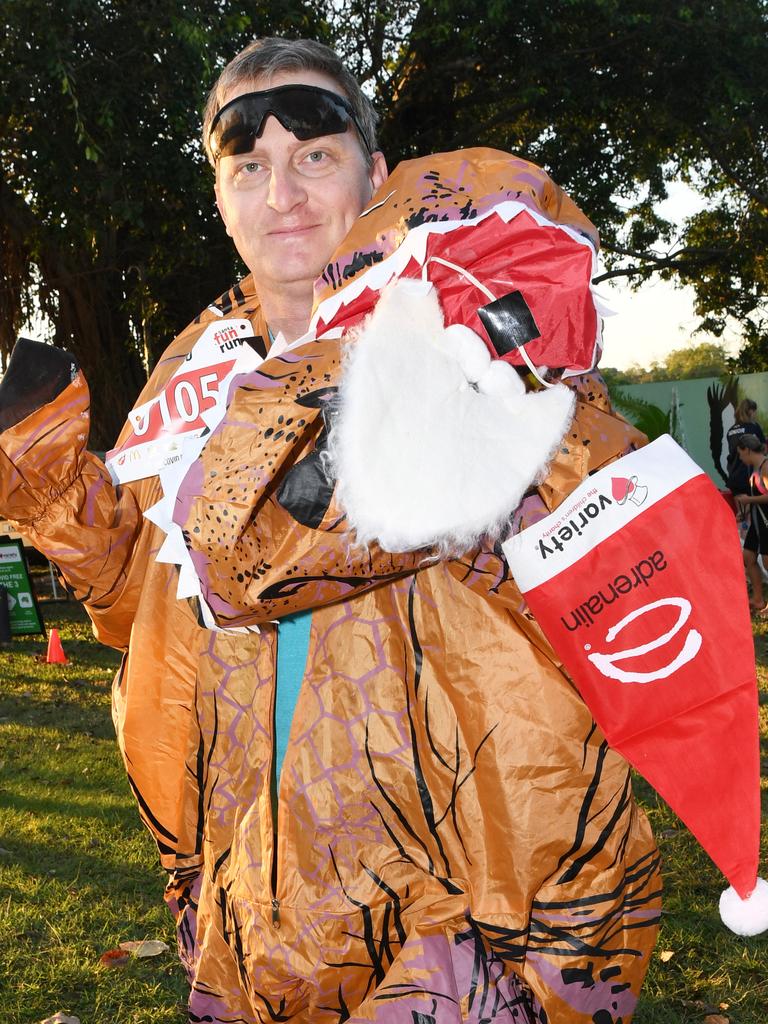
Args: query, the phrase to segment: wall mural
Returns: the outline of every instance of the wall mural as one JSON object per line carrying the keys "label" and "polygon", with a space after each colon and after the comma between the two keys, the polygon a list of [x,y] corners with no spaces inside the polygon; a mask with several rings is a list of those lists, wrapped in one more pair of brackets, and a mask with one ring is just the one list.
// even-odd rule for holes
{"label": "wall mural", "polygon": [[612,398],[620,412],[653,439],[669,432],[707,473],[719,488],[725,488],[727,448],[726,432],[735,421],[735,409],[745,397],[757,402],[757,420],[765,432],[768,427],[768,372],[733,376],[625,385],[611,389]]}

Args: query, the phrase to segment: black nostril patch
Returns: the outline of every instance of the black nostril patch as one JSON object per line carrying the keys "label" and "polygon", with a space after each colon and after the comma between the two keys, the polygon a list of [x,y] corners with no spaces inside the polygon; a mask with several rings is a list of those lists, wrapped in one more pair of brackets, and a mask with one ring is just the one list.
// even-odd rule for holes
{"label": "black nostril patch", "polygon": [[497,356],[501,357],[535,339],[540,338],[541,334],[528,304],[520,291],[515,290],[488,304],[478,308],[478,314]]}

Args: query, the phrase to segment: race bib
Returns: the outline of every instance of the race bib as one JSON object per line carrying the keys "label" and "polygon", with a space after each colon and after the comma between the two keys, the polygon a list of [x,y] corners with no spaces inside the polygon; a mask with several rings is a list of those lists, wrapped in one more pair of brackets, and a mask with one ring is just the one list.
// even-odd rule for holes
{"label": "race bib", "polygon": [[729,865],[718,864],[731,879],[734,865],[750,861],[753,881],[759,830],[759,773],[756,678],[753,643],[740,545],[733,515],[708,477],[668,435],[589,476],[553,514],[507,541],[503,547],[513,575],[537,621],[564,664],[610,744],[621,752],[684,818],[707,849],[724,849],[723,836],[714,846],[704,841],[712,826],[709,801],[727,798],[735,816],[754,823],[755,850],[742,849],[743,830],[734,828]]}
{"label": "race bib", "polygon": [[252,324],[246,319],[227,319],[210,323],[158,396],[129,412],[131,433],[119,447],[107,453],[106,463],[115,482],[122,483],[156,475],[166,468],[182,461],[185,445],[208,431],[221,417],[230,381],[238,374],[254,370],[263,359],[245,340],[253,336]]}

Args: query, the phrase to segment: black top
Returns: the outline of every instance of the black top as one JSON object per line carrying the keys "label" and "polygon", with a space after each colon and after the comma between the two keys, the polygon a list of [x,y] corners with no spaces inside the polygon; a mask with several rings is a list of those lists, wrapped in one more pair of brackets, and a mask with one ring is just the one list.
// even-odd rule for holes
{"label": "black top", "polygon": [[749,468],[740,461],[737,449],[737,443],[743,436],[750,434],[757,437],[761,443],[765,445],[765,437],[759,424],[755,422],[736,423],[728,429],[726,436],[728,444],[727,468],[728,472],[727,487],[733,494],[744,494],[749,492]]}

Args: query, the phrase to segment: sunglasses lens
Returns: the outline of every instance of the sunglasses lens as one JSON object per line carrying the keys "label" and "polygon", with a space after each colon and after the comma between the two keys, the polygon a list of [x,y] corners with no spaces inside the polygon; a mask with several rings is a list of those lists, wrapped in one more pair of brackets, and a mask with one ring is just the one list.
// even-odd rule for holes
{"label": "sunglasses lens", "polygon": [[280,104],[273,103],[271,111],[289,131],[302,141],[329,134],[337,134],[345,132],[351,119],[346,110],[333,98],[327,94],[317,93],[311,94],[287,93],[280,97]]}
{"label": "sunglasses lens", "polygon": [[265,119],[271,114],[277,118],[286,130],[292,132],[301,142],[326,135],[344,133],[355,118],[343,99],[328,91],[308,86],[283,86],[275,89],[246,94],[225,105],[214,120],[211,136],[211,145],[215,158],[248,153],[262,133]]}
{"label": "sunglasses lens", "polygon": [[236,100],[224,110],[214,126],[211,139],[212,149],[216,158],[247,153],[252,149],[256,139],[261,133],[264,116],[253,109],[249,111],[244,102]]}

